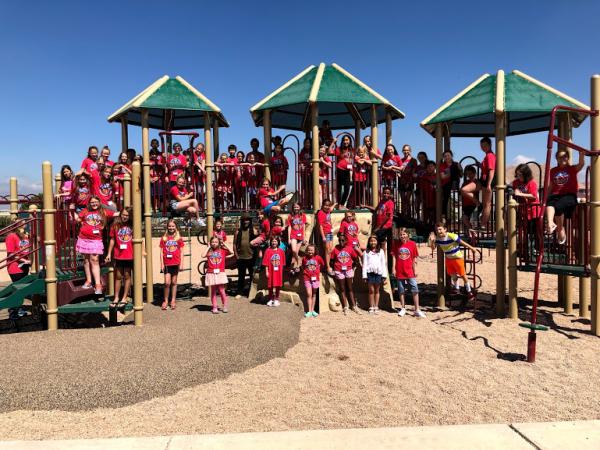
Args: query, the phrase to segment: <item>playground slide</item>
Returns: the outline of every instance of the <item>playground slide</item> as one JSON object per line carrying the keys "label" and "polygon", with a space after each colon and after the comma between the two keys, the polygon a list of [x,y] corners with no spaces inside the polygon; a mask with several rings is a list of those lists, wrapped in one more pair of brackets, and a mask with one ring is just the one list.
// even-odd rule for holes
{"label": "playground slide", "polygon": [[31,274],[16,282],[14,282],[4,288],[0,292],[0,309],[18,308],[22,306],[25,299],[37,294],[45,294],[45,280],[39,277],[37,273],[35,274]]}
{"label": "playground slide", "polygon": [[[318,306],[319,312],[330,311],[342,311],[341,301],[336,291],[334,279],[326,273],[322,273],[319,294],[319,302]],[[286,277],[280,294],[282,301],[289,301],[295,304],[301,304],[305,294],[305,290],[301,275],[291,277]],[[356,212],[356,220],[360,229],[359,239],[361,247],[365,247],[371,232],[372,213],[368,212]],[[362,278],[362,271],[360,264],[355,271],[355,275],[353,285],[356,298],[365,302],[360,304],[364,309],[368,308],[367,300],[368,296],[368,287]],[[254,276],[249,296],[251,299],[268,295],[267,282],[264,270]],[[392,309],[392,291],[389,276],[383,287],[380,300],[381,307],[385,309]],[[336,235],[344,216],[344,211],[331,213],[334,237]],[[307,215],[308,226],[306,235],[311,236],[313,232],[315,216]]]}

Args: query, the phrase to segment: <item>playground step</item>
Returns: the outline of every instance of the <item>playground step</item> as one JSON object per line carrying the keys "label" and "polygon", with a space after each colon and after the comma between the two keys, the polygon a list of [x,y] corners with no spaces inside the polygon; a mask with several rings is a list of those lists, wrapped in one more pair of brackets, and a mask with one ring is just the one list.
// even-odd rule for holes
{"label": "playground step", "polygon": [[25,298],[38,294],[43,294],[45,291],[45,281],[34,274],[32,278],[26,277],[21,280],[6,287],[0,292],[0,309],[18,308],[23,305]]}
{"label": "playground step", "polygon": [[[589,269],[584,266],[565,265],[553,264],[542,264],[541,269],[541,273],[545,273],[557,275],[569,275],[577,277],[589,277],[590,273]],[[528,272],[536,272],[536,264],[532,263],[528,264],[522,264],[518,266],[518,270]]]}
{"label": "playground step", "polygon": [[[103,298],[98,301],[92,300],[77,303],[73,303],[61,306],[57,309],[60,314],[83,313],[96,313],[105,312],[110,310],[110,306],[111,300],[105,299]],[[133,307],[132,303],[128,303],[125,307],[119,308],[120,311],[131,311]]]}

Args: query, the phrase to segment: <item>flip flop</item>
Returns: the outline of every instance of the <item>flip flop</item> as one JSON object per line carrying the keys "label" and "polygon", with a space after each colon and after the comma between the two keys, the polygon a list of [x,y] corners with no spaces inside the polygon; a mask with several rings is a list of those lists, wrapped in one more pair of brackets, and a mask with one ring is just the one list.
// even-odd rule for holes
{"label": "flip flop", "polygon": [[163,310],[167,310],[168,305],[168,301],[167,303],[166,301],[162,303],[161,308]]}
{"label": "flip flop", "polygon": [[119,302],[120,301],[114,301],[114,300],[109,304],[109,308],[116,308],[118,306]]}
{"label": "flip flop", "polygon": [[171,302],[170,305],[171,310],[175,310],[176,308],[176,304],[175,302]]}

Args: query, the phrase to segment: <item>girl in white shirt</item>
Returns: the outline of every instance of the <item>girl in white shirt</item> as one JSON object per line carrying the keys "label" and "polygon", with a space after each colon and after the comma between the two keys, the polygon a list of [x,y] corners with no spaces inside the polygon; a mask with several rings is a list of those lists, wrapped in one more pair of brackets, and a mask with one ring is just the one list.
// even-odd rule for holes
{"label": "girl in white shirt", "polygon": [[376,235],[371,235],[368,240],[367,249],[363,254],[363,278],[368,282],[369,296],[369,314],[378,314],[379,310],[380,288],[388,274],[385,253],[380,246]]}

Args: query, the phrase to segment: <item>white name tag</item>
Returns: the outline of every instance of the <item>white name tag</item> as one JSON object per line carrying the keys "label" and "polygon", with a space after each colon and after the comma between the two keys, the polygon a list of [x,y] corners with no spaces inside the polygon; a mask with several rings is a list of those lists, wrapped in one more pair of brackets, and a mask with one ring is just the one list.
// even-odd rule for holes
{"label": "white name tag", "polygon": [[172,258],[173,256],[173,255],[168,253],[166,256],[168,258]]}
{"label": "white name tag", "polygon": [[127,248],[127,244],[120,244],[120,250],[126,250]]}
{"label": "white name tag", "polygon": [[99,234],[100,232],[100,230],[96,229],[94,229],[93,232],[93,234]]}
{"label": "white name tag", "polygon": [[361,171],[360,169],[361,173],[366,173],[366,169],[361,169]]}
{"label": "white name tag", "polygon": [[220,269],[217,268],[212,271],[216,274],[219,274],[220,273]]}
{"label": "white name tag", "polygon": [[274,271],[278,271],[279,269],[279,267],[278,266],[274,266],[273,269]]}
{"label": "white name tag", "polygon": [[313,276],[312,278],[311,276],[311,281],[316,281],[317,279],[317,278]]}
{"label": "white name tag", "polygon": [[342,271],[346,271],[347,270],[347,266],[342,266],[341,269]]}

